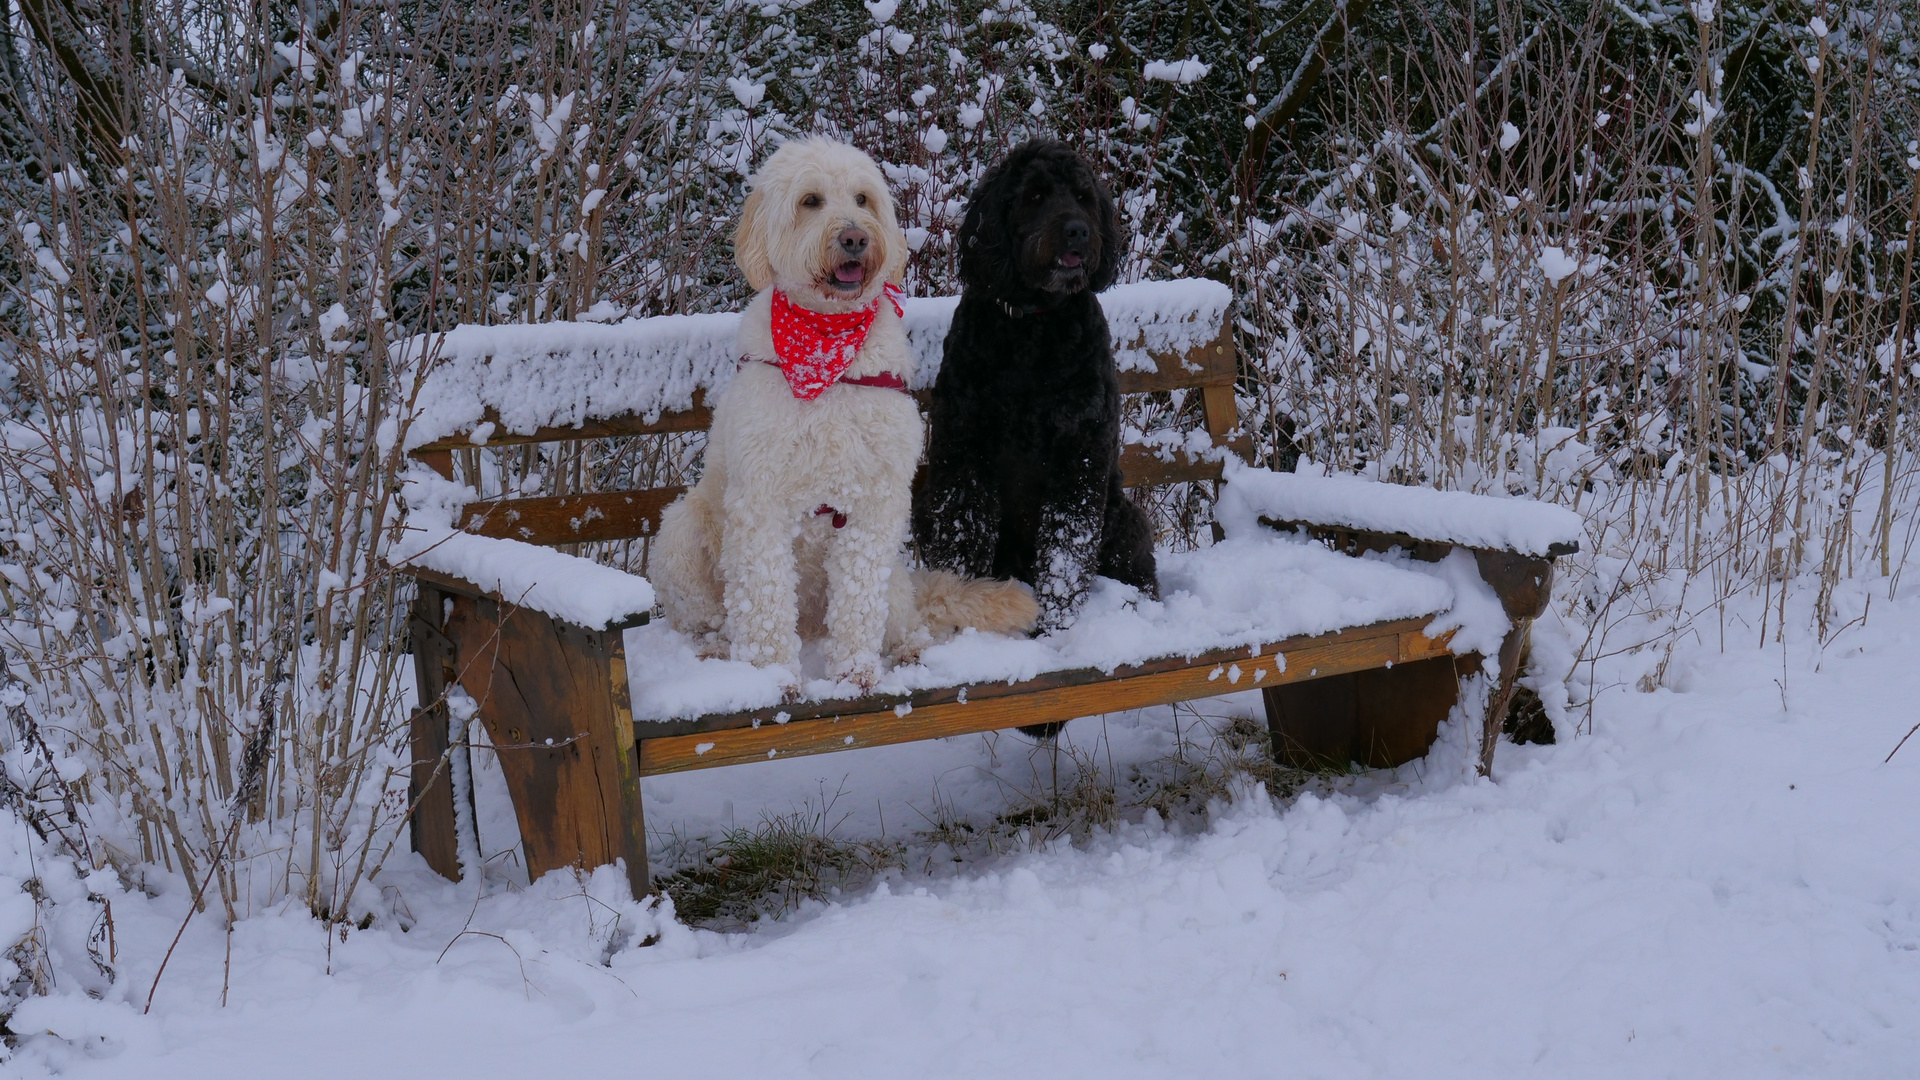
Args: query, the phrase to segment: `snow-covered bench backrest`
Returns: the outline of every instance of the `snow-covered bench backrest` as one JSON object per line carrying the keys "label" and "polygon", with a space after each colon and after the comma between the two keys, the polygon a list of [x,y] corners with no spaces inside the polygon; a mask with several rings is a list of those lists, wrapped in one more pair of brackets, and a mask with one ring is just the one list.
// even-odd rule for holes
{"label": "snow-covered bench backrest", "polygon": [[[402,343],[403,362],[433,364],[405,439],[406,450],[416,450],[478,434],[476,445],[495,435],[526,438],[546,429],[579,427],[594,421],[631,417],[644,423],[696,408],[696,394],[718,391],[739,367],[735,339],[737,314],[658,316],[612,325],[577,323],[462,327]],[[1195,279],[1116,286],[1100,296],[1116,347],[1116,360],[1129,391],[1201,384],[1206,374],[1218,385],[1230,384],[1233,369],[1230,337],[1223,333],[1232,291],[1217,282]],[[929,387],[938,373],[944,340],[958,297],[908,298],[904,322],[918,362],[914,389]]]}

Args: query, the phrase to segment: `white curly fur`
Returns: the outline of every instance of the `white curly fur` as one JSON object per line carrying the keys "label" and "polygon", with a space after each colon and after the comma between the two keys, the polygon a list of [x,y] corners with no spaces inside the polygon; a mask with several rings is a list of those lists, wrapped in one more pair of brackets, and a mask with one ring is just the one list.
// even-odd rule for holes
{"label": "white curly fur", "polygon": [[[882,387],[834,384],[813,401],[797,400],[777,366],[748,362],[717,399],[700,481],[664,513],[649,570],[670,623],[738,659],[798,671],[801,635],[824,636],[828,675],[872,687],[884,653],[900,659],[960,626],[1015,633],[1031,627],[1038,608],[1018,583],[966,581],[950,574],[909,571],[903,553],[911,503],[910,485],[924,444],[924,421],[909,395]],[[797,305],[822,312],[846,312],[874,302],[886,281],[900,281],[908,251],[883,176],[866,154],[832,139],[810,138],[786,143],[755,174],[736,233],[736,261],[757,294],[743,313],[737,344],[746,360],[775,360],[770,328],[771,294],[777,288]],[[864,345],[845,374],[849,379],[891,373],[910,381],[915,363],[893,306],[883,302]],[[824,283],[841,260],[836,238],[850,226],[869,235],[863,286],[851,296]],[[846,515],[840,530],[814,511],[825,504]]]}

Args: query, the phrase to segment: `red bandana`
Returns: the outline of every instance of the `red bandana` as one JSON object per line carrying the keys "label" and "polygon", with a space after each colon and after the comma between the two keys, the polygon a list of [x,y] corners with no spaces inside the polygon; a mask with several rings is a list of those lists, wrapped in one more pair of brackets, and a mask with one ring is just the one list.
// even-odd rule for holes
{"label": "red bandana", "polygon": [[[775,290],[771,306],[771,331],[779,366],[796,398],[810,401],[816,399],[850,367],[866,339],[879,310],[880,296],[863,309],[841,314],[823,314],[795,306],[782,292]],[[883,286],[883,296],[893,304],[897,315],[904,316],[900,290],[890,282]]]}

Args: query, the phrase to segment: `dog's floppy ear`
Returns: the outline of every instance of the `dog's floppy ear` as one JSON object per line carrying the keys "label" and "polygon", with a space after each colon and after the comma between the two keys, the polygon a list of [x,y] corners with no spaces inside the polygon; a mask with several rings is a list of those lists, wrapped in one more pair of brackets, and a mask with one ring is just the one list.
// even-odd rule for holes
{"label": "dog's floppy ear", "polygon": [[756,182],[743,204],[735,231],[735,261],[751,288],[757,292],[769,287],[773,283],[774,275],[767,247],[767,231],[761,219],[765,205],[765,185]]}
{"label": "dog's floppy ear", "polygon": [[959,275],[963,286],[1000,290],[1011,269],[1004,223],[1013,177],[1013,168],[1017,154],[1003,159],[988,170],[976,186],[964,215],[956,240],[959,252]]}
{"label": "dog's floppy ear", "polygon": [[904,286],[906,268],[911,253],[884,175],[877,168],[873,170],[874,183],[879,193],[878,202],[874,215],[885,235],[886,261],[880,272],[881,278],[898,286]]}
{"label": "dog's floppy ear", "polygon": [[1122,267],[1128,242],[1128,233],[1120,218],[1117,206],[1109,193],[1107,186],[1096,174],[1094,180],[1096,210],[1099,220],[1101,259],[1089,276],[1089,288],[1093,293],[1103,291],[1114,283]]}

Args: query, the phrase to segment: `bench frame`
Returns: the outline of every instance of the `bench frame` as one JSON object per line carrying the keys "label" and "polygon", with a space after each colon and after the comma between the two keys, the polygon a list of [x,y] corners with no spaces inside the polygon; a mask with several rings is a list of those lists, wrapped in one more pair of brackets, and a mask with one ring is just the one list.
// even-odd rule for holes
{"label": "bench frame", "polygon": [[[788,705],[662,723],[633,721],[623,636],[624,626],[590,630],[512,602],[465,581],[409,565],[419,588],[408,620],[421,707],[412,715],[411,828],[414,849],[441,875],[460,877],[454,789],[445,761],[466,748],[452,744],[446,694],[460,686],[474,699],[508,783],[530,880],[559,867],[593,868],[620,861],[636,898],[651,891],[639,784],[644,776],[1039,724],[1261,688],[1276,756],[1291,765],[1388,767],[1423,756],[1459,698],[1462,679],[1483,670],[1480,655],[1450,655],[1447,636],[1426,638],[1422,616],[1115,669],[1050,672],[1030,680]],[[550,545],[650,537],[662,511],[683,487],[471,502],[457,515],[457,527],[482,535]],[[1479,770],[1488,776],[1534,617],[1546,609],[1554,558],[1474,548],[1482,576],[1499,596],[1513,626],[1500,649],[1482,723]],[[1238,429],[1234,391],[1236,368],[1231,334],[1224,329],[1216,339],[1185,354],[1155,355],[1156,372],[1121,372],[1122,393],[1197,389],[1205,428],[1216,447],[1249,457],[1250,441]],[[712,415],[697,395],[691,409],[658,417],[605,417],[574,427],[493,435],[488,446],[703,431]],[[1301,531],[1346,554],[1402,548],[1421,561],[1444,559],[1453,546],[1404,535],[1261,518],[1271,528]],[[1221,479],[1221,456],[1160,458],[1139,447],[1126,447],[1121,461],[1128,487]],[[476,446],[457,434],[414,448],[412,457],[451,480],[454,450]]]}

